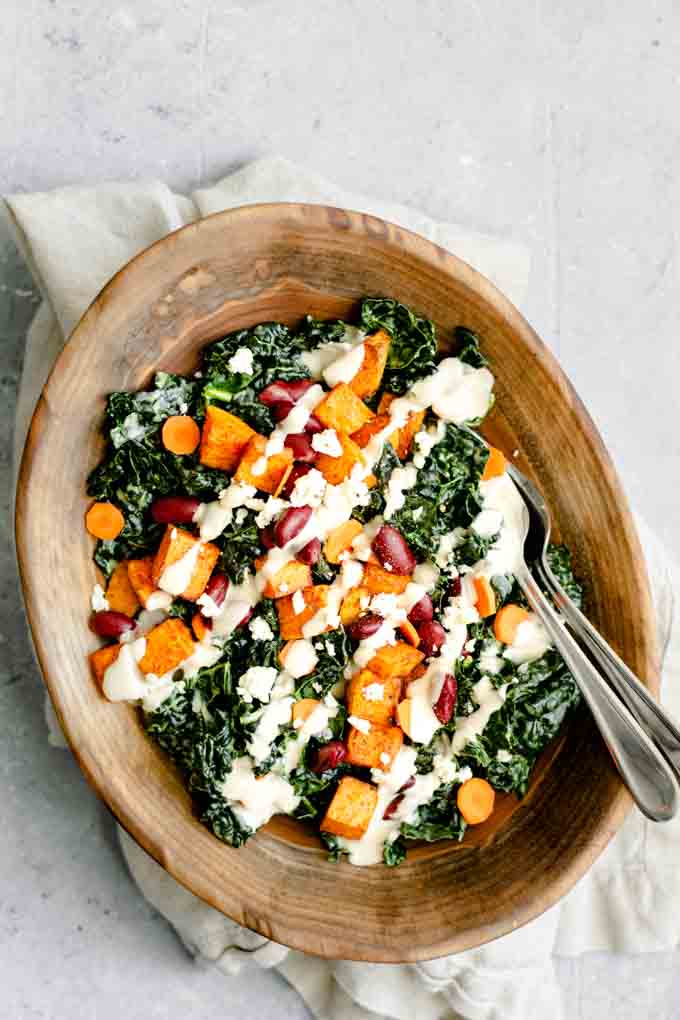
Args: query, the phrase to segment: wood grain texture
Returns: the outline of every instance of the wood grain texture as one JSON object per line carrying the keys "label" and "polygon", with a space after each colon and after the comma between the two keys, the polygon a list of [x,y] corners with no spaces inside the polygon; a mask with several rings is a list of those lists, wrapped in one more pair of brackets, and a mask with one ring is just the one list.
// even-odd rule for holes
{"label": "wood grain texture", "polygon": [[246,207],[209,217],[156,243],[117,274],[88,310],[54,368],[35,413],[22,464],[17,497],[17,543],[27,609],[42,670],[63,729],[85,775],[131,835],[182,884],[236,921],[290,946],[325,957],[392,962],[426,959],[476,946],[516,928],[555,903],[587,869],[621,824],[631,804],[589,716],[582,710],[543,758],[528,796],[519,807],[506,800],[490,825],[470,835],[476,846],[424,845],[396,870],[328,863],[316,840],[288,820],[275,820],[239,851],[222,845],[195,819],[180,777],[143,731],[134,708],[106,703],[89,678],[86,657],[96,644],[87,627],[88,597],[95,579],[91,542],[83,527],[86,475],[103,454],[99,428],[108,391],[145,387],[156,370],[184,372],[194,369],[201,346],[226,332],[272,318],[293,324],[308,311],[319,317],[350,316],[358,298],[370,293],[397,297],[434,321],[445,343],[458,323],[479,331],[496,377],[496,406],[484,430],[505,451],[518,450],[517,465],[540,482],[562,536],[575,551],[578,572],[588,580],[587,609],[592,620],[655,694],[659,683],[651,606],[643,559],[621,488],[600,437],[557,363],[516,310],[488,281],[443,249],[375,217],[319,206],[283,204]]}

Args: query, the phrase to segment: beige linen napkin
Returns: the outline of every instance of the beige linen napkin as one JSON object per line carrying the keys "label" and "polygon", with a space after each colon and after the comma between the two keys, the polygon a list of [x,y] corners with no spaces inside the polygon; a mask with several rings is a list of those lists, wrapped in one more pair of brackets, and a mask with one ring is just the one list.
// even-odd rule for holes
{"label": "beige linen napkin", "polygon": [[[563,1010],[552,967],[552,954],[575,954],[591,950],[656,951],[674,948],[679,937],[680,876],[676,864],[680,840],[680,820],[658,827],[632,812],[623,829],[582,882],[556,907],[522,929],[479,949],[418,965],[398,966],[325,961],[290,951],[236,925],[182,888],[120,829],[120,844],[135,881],[148,900],[171,922],[191,953],[214,962],[228,976],[247,966],[276,967],[299,991],[319,1020],[368,1020],[383,1015],[411,1020],[436,1020],[461,1015],[472,1020],[523,1020],[531,1014],[559,1020]],[[113,184],[7,198],[7,207],[19,243],[45,298],[29,331],[16,425],[16,452],[20,454],[34,404],[54,358],[90,301],[121,265],[159,237],[200,216],[239,205],[263,201],[313,201],[375,213],[425,235],[464,258],[490,278],[521,308],[526,291],[530,258],[523,247],[432,220],[412,210],[350,194],[277,157],[256,162],[187,198],[173,194],[161,181]],[[680,717],[680,623],[674,611],[674,592],[680,592],[680,571],[642,522],[638,522],[648,561],[664,658],[664,689],[667,706]],[[49,702],[47,712],[51,742],[65,747]]]}

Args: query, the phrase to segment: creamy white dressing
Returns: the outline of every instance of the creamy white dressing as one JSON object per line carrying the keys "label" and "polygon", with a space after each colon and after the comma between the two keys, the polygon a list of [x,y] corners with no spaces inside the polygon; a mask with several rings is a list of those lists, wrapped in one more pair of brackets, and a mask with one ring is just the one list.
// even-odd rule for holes
{"label": "creamy white dressing", "polygon": [[507,684],[495,689],[488,677],[482,677],[474,687],[472,693],[479,708],[466,717],[457,717],[452,743],[453,754],[458,754],[466,745],[470,741],[482,733],[494,712],[501,708],[505,700]]}
{"label": "creamy white dressing", "polygon": [[98,583],[94,585],[91,596],[91,607],[93,612],[108,611],[110,608],[108,600],[106,599],[103,587]]}
{"label": "creamy white dressing", "polygon": [[143,636],[125,644],[121,644],[117,657],[105,670],[103,681],[103,692],[109,701],[136,701],[143,697],[148,689],[148,683],[138,664],[145,654],[146,648],[146,640]]}
{"label": "creamy white dressing", "polygon": [[318,661],[318,657],[315,649],[311,641],[304,639],[300,639],[292,642],[286,653],[285,662],[285,670],[290,673],[293,678],[297,679],[307,675],[315,669]]}
{"label": "creamy white dressing", "polygon": [[[313,385],[298,399],[287,416],[277,425],[267,440],[262,456],[252,468],[253,474],[257,475],[265,472],[268,458],[283,451],[287,435],[303,432],[313,410],[323,397],[324,392],[321,386]],[[256,466],[260,470],[255,470]]]}
{"label": "creamy white dressing", "polygon": [[[202,546],[202,542],[196,541],[183,556],[173,563],[165,567],[158,581],[158,587],[173,596],[180,596],[189,586],[198,561]],[[172,537],[176,537],[174,531]]]}
{"label": "creamy white dressing", "polygon": [[221,792],[227,802],[240,822],[249,828],[255,830],[268,822],[273,815],[279,813],[290,814],[299,805],[299,798],[288,781],[275,773],[269,773],[261,777],[254,776],[252,763],[248,757],[241,757],[234,762],[232,770],[221,785]]}
{"label": "creamy white dressing", "polygon": [[312,436],[311,445],[314,450],[331,457],[340,457],[344,451],[335,429],[327,429]]}
{"label": "creamy white dressing", "polygon": [[480,483],[480,491],[483,502],[483,515],[494,510],[502,519],[499,537],[490,548],[485,558],[475,568],[475,573],[484,573],[490,576],[497,574],[516,574],[523,557],[524,516],[526,511],[522,498],[508,474],[504,474]]}
{"label": "creamy white dressing", "polygon": [[284,753],[284,770],[288,774],[298,767],[304,748],[312,736],[321,736],[327,728],[329,723],[337,714],[339,705],[334,698],[330,698],[327,703],[320,703],[304,722],[297,735],[295,740],[288,745]]}
{"label": "creamy white dressing", "polygon": [[302,631],[304,638],[312,638],[322,633],[328,629],[335,629],[340,626],[340,608],[345,597],[351,589],[359,585],[363,576],[363,565],[355,560],[345,560],[341,565],[340,571],[327,591],[326,604],[320,608],[310,620],[303,624]]}
{"label": "creamy white dressing", "polygon": [[385,519],[389,520],[394,514],[404,506],[407,491],[414,487],[417,481],[418,473],[415,465],[406,465],[393,470],[388,480],[387,486],[386,503],[384,514]]}
{"label": "creamy white dressing", "polygon": [[341,383],[350,383],[361,369],[365,354],[365,343],[361,343],[336,358],[323,369],[323,378],[327,385],[331,388]]}
{"label": "creamy white dressing", "polygon": [[[283,726],[291,723],[294,700],[291,696],[273,699],[260,710],[257,716],[257,725],[247,745],[247,750],[257,764],[267,759],[271,753],[271,745],[278,736]],[[249,717],[245,717],[245,721],[250,721]]]}
{"label": "creamy white dressing", "polygon": [[515,664],[530,663],[542,657],[552,645],[548,632],[536,614],[530,613],[528,618],[519,624],[513,643],[503,651],[503,657]]}
{"label": "creamy white dressing", "polygon": [[326,370],[336,361],[342,358],[356,347],[362,344],[366,334],[356,327],[346,326],[343,340],[324,344],[314,350],[301,353],[300,359],[314,379],[322,379]]}
{"label": "creamy white dressing", "polygon": [[[248,484],[232,480],[228,486],[220,492],[218,500],[205,504],[201,504],[194,515],[194,522],[199,524],[201,540],[206,541],[211,541],[219,536],[232,521],[235,509],[249,505],[254,510],[259,506],[264,507],[264,502],[256,499],[256,488]],[[257,505],[253,506],[254,501]]]}
{"label": "creamy white dressing", "polygon": [[150,611],[167,610],[172,604],[173,600],[173,596],[168,592],[160,589],[156,589],[146,598],[145,608]]}

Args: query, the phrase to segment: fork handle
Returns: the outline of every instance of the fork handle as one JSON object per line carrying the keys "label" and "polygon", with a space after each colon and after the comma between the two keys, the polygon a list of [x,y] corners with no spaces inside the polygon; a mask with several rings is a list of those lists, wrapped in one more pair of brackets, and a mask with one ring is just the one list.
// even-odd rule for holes
{"label": "fork handle", "polygon": [[522,565],[515,575],[531,607],[542,621],[552,641],[562,656],[580,689],[593,715],[616,767],[641,811],[653,821],[666,821],[674,816],[677,806],[678,787],[671,768],[656,746],[645,733],[625,705],[614,693],[566,629],[562,621],[543,593],[526,565]]}
{"label": "fork handle", "polygon": [[542,562],[536,565],[546,587],[550,591],[557,606],[577,637],[585,645],[612,685],[638,720],[646,729],[665,755],[675,772],[680,778],[680,730],[675,722],[653,698],[644,686],[570,599],[546,563]]}

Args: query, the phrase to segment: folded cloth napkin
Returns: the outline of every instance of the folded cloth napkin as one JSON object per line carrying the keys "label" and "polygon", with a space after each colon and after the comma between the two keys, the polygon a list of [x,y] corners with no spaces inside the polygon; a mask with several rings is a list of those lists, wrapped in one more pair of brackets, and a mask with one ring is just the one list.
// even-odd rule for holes
{"label": "folded cloth napkin", "polygon": [[[275,967],[297,988],[315,1015],[324,1020],[368,1020],[377,1016],[426,1020],[461,1016],[475,1020],[523,1020],[530,1015],[561,1017],[562,1007],[551,957],[601,949],[634,952],[670,950],[678,944],[680,884],[677,856],[680,845],[680,818],[663,826],[649,824],[638,812],[631,812],[624,826],[587,875],[561,903],[530,924],[479,949],[416,965],[376,965],[321,960],[286,949],[236,925],[180,886],[120,829],[120,844],[133,877],[148,900],[170,921],[191,953],[212,962],[229,976],[248,966]],[[279,158],[263,159],[186,198],[174,194],[161,182],[115,184],[9,197],[5,203],[20,247],[45,298],[30,328],[17,413],[16,452],[21,453],[32,409],[53,361],[88,304],[122,264],[163,235],[203,215],[244,204],[265,201],[313,201],[374,213],[423,234],[458,254],[495,281],[517,305],[523,304],[530,262],[525,248],[433,220],[402,206],[388,205],[347,193]],[[680,717],[680,621],[674,610],[674,592],[680,592],[680,571],[648,528],[638,521],[649,568],[664,660],[664,703]],[[48,701],[46,708],[51,742],[66,747]]]}

